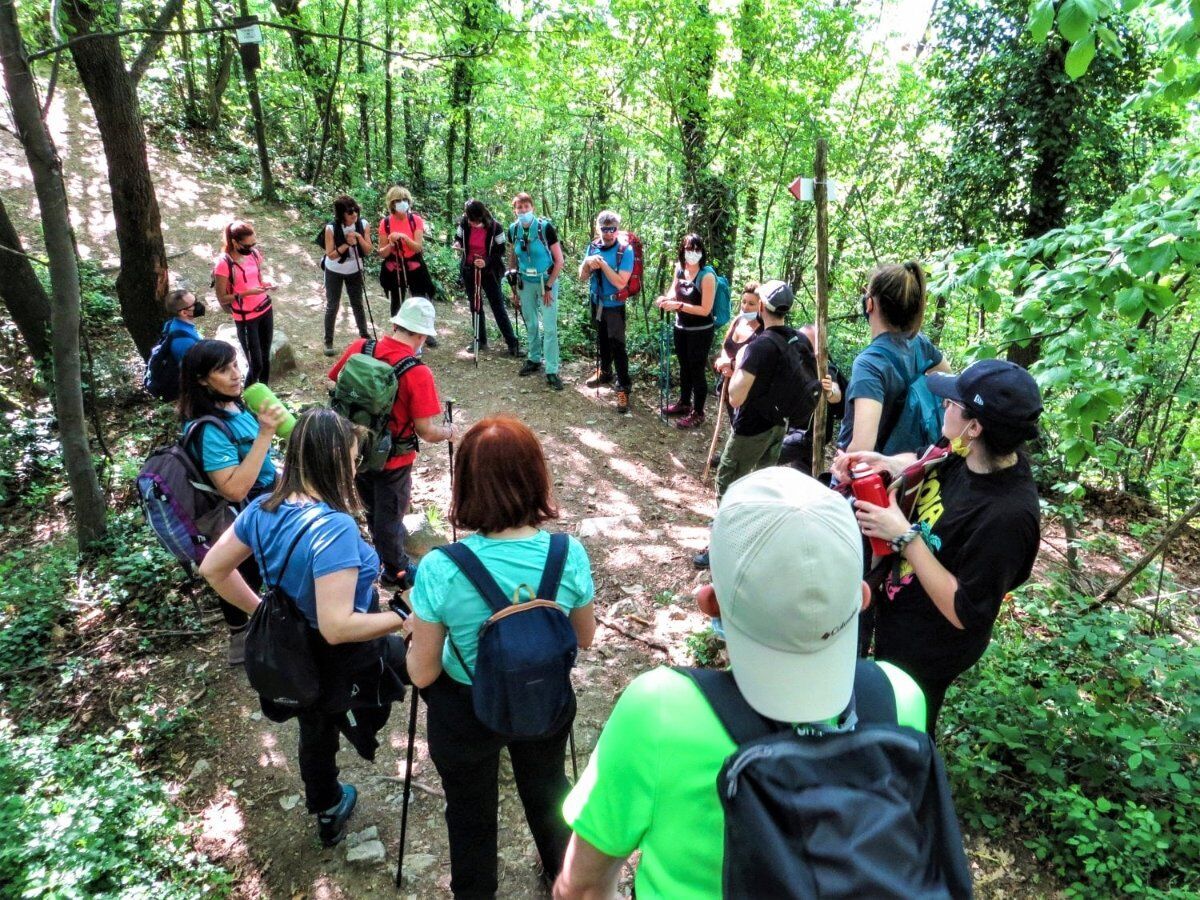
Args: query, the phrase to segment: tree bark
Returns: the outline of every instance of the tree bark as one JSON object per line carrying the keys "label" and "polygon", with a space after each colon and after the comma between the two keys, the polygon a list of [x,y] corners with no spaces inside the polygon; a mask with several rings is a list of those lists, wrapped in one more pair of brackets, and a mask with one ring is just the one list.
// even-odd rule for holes
{"label": "tree bark", "polygon": [[389,52],[384,54],[384,134],[386,177],[389,181],[395,178],[394,159],[394,124],[392,66],[392,58],[390,54],[392,46],[391,0],[384,0],[384,47]]}
{"label": "tree bark", "polygon": [[214,80],[211,86],[208,101],[207,125],[210,130],[216,131],[220,126],[223,98],[228,86],[231,77],[234,52],[233,39],[223,35],[219,37],[220,49],[220,55]]}
{"label": "tree bark", "polygon": [[81,380],[80,349],[80,286],[74,238],[70,223],[61,162],[41,116],[35,85],[24,52],[13,0],[0,0],[0,58],[3,64],[5,84],[13,116],[34,179],[49,260],[53,299],[51,315],[55,387],[55,407],[64,462],[75,508],[77,541],[81,551],[104,535],[106,524],[105,502],[92,461],[87,432]]}
{"label": "tree bark", "polygon": [[344,52],[344,44],[341,39],[343,37],[349,5],[349,0],[344,0],[338,31],[338,43],[334,71],[329,86],[324,113],[322,119],[321,137],[312,179],[314,183],[320,180],[323,166],[325,153],[331,129],[331,119],[334,97],[339,79]]}
{"label": "tree bark", "polygon": [[[158,338],[166,316],[163,305],[168,287],[168,264],[162,236],[160,210],[149,168],[144,128],[134,83],[126,71],[118,38],[106,35],[73,44],[70,49],[78,74],[91,102],[106,157],[120,259],[116,288],[124,323],[144,360]],[[74,0],[64,5],[75,34],[91,33],[103,6],[95,0]]]}
{"label": "tree bark", "polygon": [[29,260],[22,255],[25,251],[0,197],[0,299],[8,309],[31,355],[38,364],[46,361],[51,351],[50,336],[51,308],[50,301]]}
{"label": "tree bark", "polygon": [[167,0],[154,21],[151,28],[158,32],[147,35],[142,48],[129,69],[129,76],[135,88],[152,62],[168,36],[165,32],[170,26],[171,21],[179,15],[183,7],[183,0]]}
{"label": "tree bark", "polygon": [[[366,70],[363,44],[359,43],[356,46],[356,58],[359,87],[357,94],[360,125],[360,137],[365,164],[364,168],[367,181],[371,181],[373,177],[373,169],[371,147],[371,134],[368,116],[369,108],[369,97],[366,88]],[[356,35],[360,42],[363,38],[363,0],[358,0],[356,7]]]}

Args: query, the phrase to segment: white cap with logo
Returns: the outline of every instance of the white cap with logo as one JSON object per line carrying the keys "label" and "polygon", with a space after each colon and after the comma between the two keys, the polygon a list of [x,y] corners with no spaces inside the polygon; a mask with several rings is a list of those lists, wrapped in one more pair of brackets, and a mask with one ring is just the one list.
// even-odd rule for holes
{"label": "white cap with logo", "polygon": [[412,333],[432,336],[436,335],[434,306],[429,299],[417,296],[411,296],[405,301],[396,315],[391,318],[392,324],[403,328]]}
{"label": "white cap with logo", "polygon": [[713,584],[721,612],[734,679],[749,705],[767,718],[794,723],[820,721],[838,716],[850,701],[855,671],[863,564],[861,534],[849,503],[839,494],[792,468],[776,467],[759,470],[736,481],[726,491],[712,527],[710,555]]}

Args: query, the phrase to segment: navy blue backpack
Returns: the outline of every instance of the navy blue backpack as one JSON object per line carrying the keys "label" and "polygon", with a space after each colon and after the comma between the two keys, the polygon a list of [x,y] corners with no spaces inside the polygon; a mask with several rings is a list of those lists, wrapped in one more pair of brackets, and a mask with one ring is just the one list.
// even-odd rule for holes
{"label": "navy blue backpack", "polygon": [[451,639],[452,650],[471,679],[473,707],[476,717],[491,730],[511,738],[538,738],[557,733],[574,711],[574,694],[569,677],[578,652],[576,635],[568,617],[554,601],[564,570],[568,547],[568,536],[562,532],[550,535],[550,549],[535,599],[519,602],[506,596],[475,554],[460,542],[436,548],[450,557],[494,612],[480,627],[476,665],[473,673]]}

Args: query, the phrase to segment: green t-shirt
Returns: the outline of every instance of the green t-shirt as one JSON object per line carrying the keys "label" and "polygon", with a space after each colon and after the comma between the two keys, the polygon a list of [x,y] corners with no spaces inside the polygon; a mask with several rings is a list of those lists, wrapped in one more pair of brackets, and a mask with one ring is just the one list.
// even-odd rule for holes
{"label": "green t-shirt", "polygon": [[[716,788],[718,772],[737,747],[696,685],[688,677],[669,668],[657,668],[636,678],[622,694],[602,732],[583,775],[564,803],[564,816],[575,832],[603,853],[620,859],[640,848],[642,853],[635,877],[635,890],[638,900],[712,898],[721,896],[724,819]],[[895,691],[899,724],[925,731],[925,699],[909,675],[886,663],[880,663]]]}
{"label": "green t-shirt", "polygon": [[[423,621],[440,623],[447,629],[450,640],[446,641],[442,653],[442,668],[456,681],[469,685],[470,680],[450,646],[451,639],[472,671],[475,667],[479,628],[493,612],[456,564],[444,553],[432,551],[421,562],[410,598],[413,610]],[[549,551],[550,532],[540,531],[531,537],[512,540],[497,540],[478,534],[465,537],[461,542],[474,553],[505,594],[510,598],[522,585],[521,600],[531,599],[539,584]],[[589,558],[582,544],[570,536],[567,556],[556,602],[566,612],[592,602],[595,593]]]}

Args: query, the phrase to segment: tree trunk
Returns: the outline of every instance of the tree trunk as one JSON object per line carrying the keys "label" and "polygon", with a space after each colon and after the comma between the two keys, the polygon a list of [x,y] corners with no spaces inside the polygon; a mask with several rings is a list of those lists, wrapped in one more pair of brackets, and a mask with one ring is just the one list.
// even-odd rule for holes
{"label": "tree trunk", "polygon": [[349,6],[349,0],[344,0],[338,31],[338,42],[334,70],[329,85],[324,113],[322,117],[321,135],[317,157],[312,178],[313,183],[319,182],[321,176],[325,153],[331,129],[331,119],[334,97],[339,79],[344,52],[344,44],[342,40]]}
{"label": "tree trunk", "polygon": [[53,299],[51,317],[55,386],[55,408],[64,462],[75,508],[77,541],[81,551],[104,535],[106,523],[105,502],[92,461],[86,426],[80,359],[80,286],[74,238],[70,222],[61,162],[41,116],[35,85],[24,53],[13,0],[0,0],[0,53],[11,110],[34,179],[49,260]]}
{"label": "tree trunk", "polygon": [[394,158],[394,115],[393,104],[392,59],[390,53],[392,46],[391,0],[384,0],[384,47],[389,52],[384,54],[384,134],[386,177],[389,181],[395,179]]}
{"label": "tree trunk", "polygon": [[[373,177],[373,169],[371,147],[371,134],[368,114],[369,110],[368,95],[366,88],[366,70],[363,44],[359,43],[356,46],[357,60],[357,73],[359,81],[359,87],[357,95],[359,111],[360,137],[365,165],[364,165],[366,180],[371,181]],[[363,0],[358,0],[356,7],[356,35],[360,42],[363,38]]]}
{"label": "tree trunk", "polygon": [[[103,35],[71,45],[70,50],[81,81],[91,101],[106,158],[120,258],[116,287],[123,320],[143,358],[147,358],[167,317],[163,307],[168,285],[168,264],[162,236],[160,210],[149,168],[144,128],[134,84],[125,69],[118,37]],[[76,35],[89,33],[102,6],[90,0],[77,0],[64,6]]]}
{"label": "tree trunk", "polygon": [[234,52],[234,41],[229,37],[222,35],[218,38],[220,45],[220,55],[217,68],[216,76],[210,90],[208,105],[207,125],[210,130],[215,131],[220,127],[223,97],[231,77]]}
{"label": "tree trunk", "polygon": [[[339,131],[341,127],[340,112],[336,107],[331,107],[325,88],[326,69],[319,52],[310,35],[291,30],[289,34],[292,41],[297,66],[304,73],[319,116],[321,110],[328,109]],[[296,28],[305,28],[300,11],[300,0],[273,0],[273,4],[283,22]],[[307,162],[303,176],[310,183],[315,180],[313,143],[305,139]],[[320,132],[314,127],[307,131],[315,136]],[[324,4],[319,5],[323,17],[325,8]],[[322,21],[322,31],[326,27]]]}
{"label": "tree trunk", "polygon": [[31,355],[38,364],[46,360],[51,350],[50,335],[51,305],[50,301],[29,260],[22,255],[25,251],[0,197],[0,299],[8,309]]}
{"label": "tree trunk", "polygon": [[181,14],[184,0],[167,0],[151,27],[154,33],[148,34],[140,51],[129,69],[129,76],[135,88],[152,62],[168,36],[165,32],[170,26],[171,21]]}
{"label": "tree trunk", "polygon": [[405,133],[404,138],[404,150],[410,187],[413,193],[419,196],[424,194],[427,186],[424,168],[424,152],[428,137],[428,117],[419,125],[413,109],[412,90],[406,90],[403,95],[402,110]]}

